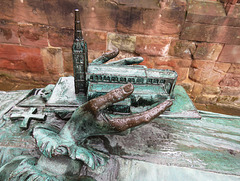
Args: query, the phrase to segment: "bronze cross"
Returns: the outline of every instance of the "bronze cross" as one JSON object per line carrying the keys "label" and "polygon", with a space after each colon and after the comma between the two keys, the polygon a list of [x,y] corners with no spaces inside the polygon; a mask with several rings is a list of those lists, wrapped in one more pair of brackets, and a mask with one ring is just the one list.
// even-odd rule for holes
{"label": "bronze cross", "polygon": [[46,120],[46,115],[39,114],[35,114],[37,113],[37,108],[30,108],[30,109],[27,113],[17,114],[12,114],[10,117],[11,120],[16,120],[20,118],[23,118],[23,120],[20,126],[20,128],[25,129],[27,129],[29,126],[30,121],[33,119],[42,121]]}

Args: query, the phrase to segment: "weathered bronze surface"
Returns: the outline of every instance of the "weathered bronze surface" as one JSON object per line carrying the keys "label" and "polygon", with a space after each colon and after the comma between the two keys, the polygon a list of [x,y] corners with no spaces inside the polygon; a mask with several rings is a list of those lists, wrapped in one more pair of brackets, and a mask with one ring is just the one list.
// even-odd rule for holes
{"label": "weathered bronze surface", "polygon": [[[65,120],[68,120],[66,124],[60,128],[53,124],[38,124],[32,128],[32,135],[42,155],[39,159],[35,157],[18,157],[12,160],[2,167],[0,174],[4,180],[27,180],[35,179],[46,180],[44,179],[57,180],[58,178],[70,180],[78,179],[81,168],[83,163],[93,169],[106,164],[107,156],[96,152],[90,148],[86,148],[82,145],[86,139],[92,136],[97,136],[109,134],[118,134],[136,126],[148,123],[153,119],[157,117],[172,105],[172,100],[167,100],[161,104],[162,100],[155,97],[155,101],[147,100],[150,103],[159,103],[152,108],[146,111],[136,114],[118,117],[112,117],[105,113],[105,110],[114,104],[123,101],[134,92],[134,87],[132,83],[137,84],[156,84],[156,90],[162,84],[166,83],[170,84],[167,78],[163,80],[158,79],[161,73],[161,78],[165,78],[165,71],[155,70],[157,76],[154,77],[154,72],[148,73],[147,68],[141,68],[145,73],[137,77],[136,75],[129,76],[132,71],[139,68],[132,68],[128,71],[126,65],[138,63],[143,59],[138,57],[125,59],[113,63],[107,64],[107,68],[103,64],[118,54],[118,49],[103,55],[97,59],[88,67],[87,45],[83,38],[80,23],[79,11],[75,9],[75,37],[73,45],[73,58],[74,76],[75,96],[72,100],[81,105],[73,112],[68,110],[62,111],[55,111],[58,116]],[[30,108],[27,113],[26,110],[15,113],[11,113],[8,120],[16,121],[17,120],[22,121],[19,127],[22,129],[28,129],[31,120],[46,121],[46,114],[35,114],[38,108]],[[105,92],[99,92],[100,94],[89,96],[87,103],[85,98],[87,93],[87,89],[91,82],[97,83],[102,82],[107,84],[111,87]],[[35,91],[45,100],[50,99],[48,103],[51,107],[51,100],[56,101],[53,97],[46,95],[46,91]],[[113,69],[118,65],[123,65],[121,71],[125,71],[125,75],[118,74],[119,70]],[[168,87],[167,93],[172,92],[175,82],[171,82],[172,86]],[[62,93],[63,89],[53,89]],[[74,102],[68,106],[75,106]],[[68,97],[67,91],[64,96]],[[123,85],[120,87],[120,81]],[[150,77],[146,75],[150,73]],[[170,97],[165,96],[166,99]],[[100,87],[104,85],[100,84]]]}
{"label": "weathered bronze surface", "polygon": [[[87,46],[83,38],[80,23],[79,11],[75,9],[75,39],[73,45],[73,64],[74,72],[75,92],[81,101],[83,103],[84,96],[81,96],[81,94],[87,95],[87,100],[90,100],[94,98],[105,94],[110,91],[131,82],[135,89],[134,93],[129,97],[131,101],[124,101],[108,108],[109,111],[116,112],[129,113],[130,107],[128,106],[135,106],[135,107],[151,105],[160,102],[173,98],[173,90],[175,86],[177,78],[177,74],[175,71],[167,70],[149,69],[145,66],[135,65],[143,61],[143,57],[138,57],[126,58],[121,60],[108,63],[109,60],[117,56],[119,52],[116,47],[112,52],[106,53],[94,60],[88,66]],[[54,98],[53,102],[57,101]]]}
{"label": "weathered bronze surface", "polygon": [[27,129],[29,126],[31,120],[33,119],[43,121],[46,119],[46,115],[39,114],[35,114],[37,113],[37,108],[30,108],[29,112],[25,113],[25,112],[17,114],[12,114],[10,117],[11,120],[16,120],[20,118],[23,118],[22,122],[20,126],[20,128],[25,129]]}
{"label": "weathered bronze surface", "polygon": [[[2,180],[8,180],[11,174],[11,180],[33,180],[33,178],[38,178],[38,180],[69,180],[80,179],[83,175],[87,175],[97,180],[160,180],[164,178],[167,180],[180,180],[184,179],[191,180],[207,180],[212,178],[212,180],[239,180],[240,170],[239,144],[238,142],[240,135],[240,118],[231,116],[205,112],[200,112],[202,118],[189,118],[189,114],[193,114],[194,108],[189,98],[182,87],[176,86],[174,90],[174,95],[175,99],[169,111],[165,112],[151,122],[137,129],[132,130],[129,135],[125,130],[122,135],[112,134],[100,136],[92,136],[79,143],[74,143],[69,150],[81,150],[80,155],[89,155],[90,160],[96,159],[99,167],[93,170],[81,161],[68,157],[68,149],[65,149],[69,142],[65,144],[64,148],[56,149],[52,157],[43,155],[39,150],[34,139],[31,135],[40,132],[44,135],[48,134],[44,141],[52,142],[39,149],[46,150],[44,154],[50,155],[51,145],[56,142],[51,140],[51,138],[58,137],[76,108],[72,107],[46,107],[40,95],[29,94],[28,91],[21,91],[25,98],[12,107],[10,111],[6,112],[1,120],[0,137],[0,155],[1,161],[0,176]],[[41,124],[36,120],[32,120],[28,129],[20,129],[21,120],[9,120],[12,114],[28,111],[30,107],[36,107],[36,103],[38,103],[38,114],[47,114],[47,119]],[[20,92],[0,92],[0,95],[20,95]],[[110,115],[113,119],[120,115]],[[73,152],[72,158],[79,151]],[[104,163],[108,163],[104,166],[99,166]],[[29,107],[25,107],[28,101]],[[115,133],[119,132],[114,128]],[[67,155],[60,156],[60,153]],[[92,164],[91,160],[88,164]]]}
{"label": "weathered bronze surface", "polygon": [[[112,118],[108,115],[102,112],[103,109],[115,103],[123,100],[134,92],[134,86],[130,83],[116,89],[115,89],[106,94],[91,100],[82,105],[77,109],[74,112],[71,117],[63,127],[61,130],[56,128],[56,125],[46,124],[34,125],[32,134],[40,151],[44,155],[37,159],[36,157],[26,156],[27,157],[21,156],[16,158],[3,166],[0,172],[1,178],[13,180],[21,180],[37,178],[43,180],[45,179],[56,180],[60,177],[66,180],[77,179],[82,166],[82,162],[94,169],[100,166],[105,166],[108,157],[93,150],[82,146],[83,142],[89,137],[110,134],[117,134],[130,128],[138,126],[149,122],[161,114],[165,110],[172,105],[172,100],[168,100],[158,105],[147,111],[129,116]],[[28,114],[20,116],[16,113],[12,113],[9,118],[23,118],[25,122],[29,121],[29,118],[39,118],[39,116],[34,116],[34,114]],[[22,123],[21,123],[19,128],[23,128]],[[37,109],[31,109],[31,113]],[[68,168],[73,166],[72,170]],[[50,171],[51,175],[47,175]]]}
{"label": "weathered bronze surface", "polygon": [[86,94],[87,89],[86,80],[85,82],[86,77],[86,73],[88,65],[88,55],[87,44],[84,40],[82,34],[81,26],[80,21],[80,16],[79,11],[77,8],[75,11],[75,32],[73,45],[72,49],[73,55],[73,61],[74,75],[75,89],[75,93],[77,94],[79,93]]}
{"label": "weathered bronze surface", "polygon": [[[116,48],[112,52],[104,54],[88,65],[87,45],[82,36],[79,11],[75,9],[75,37],[73,45],[73,55],[74,77],[62,77],[55,86],[50,85],[43,89],[35,89],[31,91],[9,92],[0,92],[6,98],[0,97],[0,130],[0,176],[1,180],[39,180],[43,181],[49,180],[142,180],[195,180],[212,178],[226,180],[239,180],[240,171],[239,146],[240,118],[205,112],[198,113],[183,88],[175,85],[177,76],[176,71],[149,69],[143,66],[133,65],[144,61],[140,56],[107,63],[112,58],[116,57],[119,52]],[[224,175],[218,173],[226,173],[231,175]],[[202,171],[190,169],[191,167]]]}

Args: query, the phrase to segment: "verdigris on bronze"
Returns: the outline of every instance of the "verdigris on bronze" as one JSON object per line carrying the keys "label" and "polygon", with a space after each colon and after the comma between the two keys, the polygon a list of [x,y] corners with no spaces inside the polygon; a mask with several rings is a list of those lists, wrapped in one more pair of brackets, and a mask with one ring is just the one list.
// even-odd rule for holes
{"label": "verdigris on bronze", "polygon": [[57,129],[53,126],[46,124],[38,125],[33,128],[33,137],[35,138],[38,148],[44,156],[41,156],[39,160],[33,157],[25,156],[17,157],[2,167],[0,171],[1,178],[12,180],[28,180],[38,179],[46,180],[44,179],[55,180],[70,180],[79,179],[79,173],[83,162],[93,169],[97,167],[105,165],[108,156],[99,153],[89,148],[86,148],[81,145],[87,137],[109,134],[117,134],[130,128],[149,122],[161,114],[165,110],[172,105],[172,101],[168,100],[158,105],[147,111],[137,114],[126,116],[124,117],[112,118],[108,115],[102,112],[102,109],[114,103],[122,100],[131,95],[134,89],[132,84],[129,83],[104,95],[89,101],[82,105],[74,112],[69,121],[65,124],[61,130]]}
{"label": "verdigris on bronze", "polygon": [[[157,181],[162,180],[201,180],[205,179],[220,180],[239,180],[240,171],[239,146],[238,141],[240,137],[240,118],[236,117],[204,112],[200,115],[181,86],[175,86],[177,76],[176,71],[148,69],[144,66],[131,65],[144,61],[141,57],[136,57],[124,59],[109,63],[106,62],[117,55],[119,50],[115,49],[109,53],[105,53],[88,65],[87,47],[81,33],[79,11],[76,9],[75,38],[73,48],[74,77],[62,77],[55,86],[50,85],[43,89],[35,89],[31,91],[0,92],[0,122],[0,176],[1,180],[98,180],[122,180],[126,181],[139,180]],[[24,120],[26,124],[22,127]]]}
{"label": "verdigris on bronze", "polygon": [[[173,98],[173,90],[175,86],[177,78],[177,72],[169,70],[149,69],[145,66],[136,65],[143,61],[143,57],[138,57],[126,58],[121,60],[108,63],[109,60],[117,56],[119,52],[116,47],[112,52],[106,53],[96,59],[88,66],[87,50],[87,46],[83,39],[82,32],[80,24],[80,19],[79,12],[77,9],[75,12],[75,39],[73,45],[73,61],[75,89],[75,94],[80,94],[87,95],[87,100],[103,95],[112,90],[118,87],[131,82],[134,86],[135,91],[133,93],[130,97],[130,106],[136,106],[134,107],[151,105],[158,102],[162,102],[165,100]],[[116,106],[111,107],[111,111],[118,112],[129,113],[128,105],[125,105],[124,109],[119,108],[119,104],[114,105]],[[122,102],[120,107],[124,107],[124,102]]]}
{"label": "verdigris on bronze", "polygon": [[[90,137],[111,134],[119,134],[131,128],[148,123],[153,119],[157,117],[172,105],[172,100],[168,100],[173,88],[174,88],[176,75],[171,75],[165,71],[157,70],[151,72],[145,67],[126,67],[129,65],[139,63],[143,60],[141,57],[134,57],[103,65],[101,65],[114,57],[118,55],[118,50],[104,54],[100,57],[92,62],[88,67],[87,45],[82,36],[80,24],[79,11],[75,9],[75,37],[73,45],[73,53],[74,81],[76,98],[82,98],[79,104],[82,104],[74,111],[65,109],[61,111],[55,110],[52,106],[47,112],[56,112],[59,116],[59,112],[65,112],[70,119],[63,125],[58,127],[51,122],[47,121],[43,124],[35,124],[29,130],[35,140],[41,154],[39,158],[31,156],[19,156],[11,160],[1,167],[0,175],[3,180],[79,180],[80,171],[83,164],[87,165],[93,169],[106,164],[108,157],[107,155],[96,151],[88,147],[83,146],[84,141]],[[152,108],[146,111],[134,114],[129,114],[125,116],[112,117],[108,114],[107,108],[124,100],[134,93],[134,83],[136,88],[139,85],[145,85],[150,84],[149,88],[155,91],[155,97],[148,97],[140,95],[134,95],[131,99],[131,104],[127,106],[136,106],[140,105],[148,100],[149,105],[156,103]],[[29,127],[31,119],[45,121],[47,107],[42,109],[42,114],[36,114],[36,108],[30,108],[29,113],[11,112],[9,116],[11,121],[21,122],[19,128],[26,129]],[[94,92],[90,97],[90,91],[86,92],[90,86],[92,91],[100,88],[105,91]],[[129,74],[135,70],[145,72],[139,76]],[[128,74],[121,75],[120,71],[114,68],[121,64],[121,71],[127,72]],[[167,90],[167,95],[164,97],[162,93]],[[142,100],[135,105],[136,99]],[[115,113],[121,109],[113,109]],[[89,96],[86,103],[85,95]],[[146,96],[148,92],[141,91]],[[39,97],[48,97],[43,94]],[[165,100],[163,103],[161,99],[162,96]],[[162,86],[166,83],[168,88]],[[84,179],[92,179],[90,178],[81,178]],[[138,89],[142,91],[140,86]],[[4,120],[9,122],[9,119]]]}
{"label": "verdigris on bronze", "polygon": [[82,34],[79,11],[77,8],[75,11],[75,29],[74,40],[72,48],[73,58],[74,80],[75,84],[75,92],[76,94],[80,93],[84,93],[85,94],[87,90],[87,87],[85,79],[86,79],[86,73],[88,65],[88,55],[87,44],[84,40]]}
{"label": "verdigris on bronze", "polygon": [[46,115],[39,114],[35,114],[37,113],[37,108],[30,108],[29,112],[25,113],[16,114],[12,114],[10,117],[11,120],[15,120],[21,118],[23,118],[23,120],[20,126],[23,129],[27,129],[29,125],[31,120],[34,119],[38,120],[43,121],[46,119]]}

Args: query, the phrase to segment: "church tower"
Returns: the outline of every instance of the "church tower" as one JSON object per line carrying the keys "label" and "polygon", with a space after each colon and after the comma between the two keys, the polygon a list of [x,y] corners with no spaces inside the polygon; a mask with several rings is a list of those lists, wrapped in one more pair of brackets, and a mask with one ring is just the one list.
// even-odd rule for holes
{"label": "church tower", "polygon": [[78,9],[75,9],[75,27],[74,40],[72,49],[73,55],[73,64],[74,76],[75,90],[75,94],[87,94],[86,75],[88,64],[88,55],[87,44],[84,40],[82,34],[80,19],[80,14]]}

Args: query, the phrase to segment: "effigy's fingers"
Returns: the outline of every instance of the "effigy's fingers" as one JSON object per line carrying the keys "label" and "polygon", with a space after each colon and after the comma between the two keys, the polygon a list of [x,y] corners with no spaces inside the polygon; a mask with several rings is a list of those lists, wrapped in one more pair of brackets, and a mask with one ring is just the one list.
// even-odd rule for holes
{"label": "effigy's fingers", "polygon": [[88,102],[85,106],[86,109],[90,109],[95,112],[97,112],[97,111],[115,103],[123,100],[130,95],[131,95],[134,90],[134,86],[130,83],[129,83],[125,85],[113,90],[106,94],[93,99]]}
{"label": "effigy's fingers", "polygon": [[148,110],[141,113],[134,114],[129,116],[126,116],[118,118],[111,118],[108,116],[107,115],[108,122],[109,120],[110,125],[119,131],[124,131],[128,129],[129,128],[137,126],[143,123],[147,123],[151,121],[153,119],[157,117],[162,113],[169,107],[173,104],[172,100],[166,100],[166,101]]}
{"label": "effigy's fingers", "polygon": [[116,47],[113,51],[106,53],[105,53],[101,56],[96,59],[93,60],[91,64],[94,65],[98,65],[103,64],[111,59],[116,57],[119,53],[119,51]]}
{"label": "effigy's fingers", "polygon": [[107,63],[105,64],[110,65],[128,65],[137,64],[141,63],[144,59],[141,57],[132,57],[130,58],[125,58],[120,60]]}

